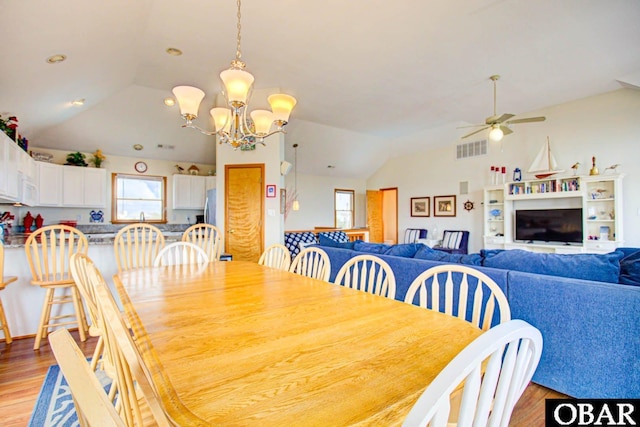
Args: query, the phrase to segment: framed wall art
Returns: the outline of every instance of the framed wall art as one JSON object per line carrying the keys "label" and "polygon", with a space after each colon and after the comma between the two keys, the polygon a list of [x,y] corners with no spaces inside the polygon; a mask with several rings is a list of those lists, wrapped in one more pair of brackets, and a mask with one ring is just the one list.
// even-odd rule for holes
{"label": "framed wall art", "polygon": [[456,195],[448,195],[446,196],[434,196],[434,216],[439,217],[456,217]]}
{"label": "framed wall art", "polygon": [[269,198],[275,198],[276,196],[276,185],[267,185],[266,188],[266,197]]}
{"label": "framed wall art", "polygon": [[430,197],[419,197],[417,198],[411,198],[411,217],[430,217]]}

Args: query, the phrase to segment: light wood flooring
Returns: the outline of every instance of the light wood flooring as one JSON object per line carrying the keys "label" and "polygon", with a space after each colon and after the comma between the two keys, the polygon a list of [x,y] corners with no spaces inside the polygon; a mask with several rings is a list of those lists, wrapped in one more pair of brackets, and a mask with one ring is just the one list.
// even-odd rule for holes
{"label": "light wood flooring", "polygon": [[[23,427],[27,425],[46,373],[49,366],[56,363],[49,346],[45,341],[38,352],[33,350],[33,338],[15,340],[9,346],[0,341],[0,425],[4,427]],[[520,399],[512,416],[510,426],[515,427],[543,427],[545,423],[544,415],[545,399],[550,398],[561,398],[566,396],[538,385],[531,384]],[[84,343],[79,344],[86,356],[91,356],[97,340],[96,338],[90,338]],[[77,332],[72,332],[78,343]]]}

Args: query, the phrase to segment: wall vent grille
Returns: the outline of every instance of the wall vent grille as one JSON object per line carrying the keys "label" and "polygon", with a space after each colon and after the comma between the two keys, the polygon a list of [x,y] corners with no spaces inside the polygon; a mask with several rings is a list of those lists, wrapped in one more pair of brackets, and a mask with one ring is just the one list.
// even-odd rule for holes
{"label": "wall vent grille", "polygon": [[487,154],[487,139],[466,143],[456,145],[456,160],[485,155]]}

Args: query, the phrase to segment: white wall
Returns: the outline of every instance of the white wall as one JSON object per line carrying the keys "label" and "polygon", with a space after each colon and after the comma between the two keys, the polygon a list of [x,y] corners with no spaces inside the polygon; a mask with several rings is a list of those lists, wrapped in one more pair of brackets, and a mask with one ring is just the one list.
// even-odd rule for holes
{"label": "white wall", "polygon": [[[147,172],[141,175],[152,176],[167,176],[167,217],[168,223],[177,224],[195,223],[195,215],[202,214],[202,210],[173,210],[173,198],[172,175],[178,173],[175,161],[155,160],[127,157],[123,157],[106,154],[107,159],[102,163],[102,168],[106,169],[108,182],[107,193],[107,206],[103,208],[96,208],[104,211],[104,221],[107,225],[111,220],[111,173],[125,173],[135,175],[139,175],[134,168],[135,162],[144,161],[148,167]],[[44,225],[56,224],[61,220],[77,220],[79,224],[89,224],[89,214],[92,208],[65,208],[43,207],[20,207],[16,215],[16,225],[21,224],[24,217],[29,210],[34,217],[40,213],[44,219]],[[56,150],[31,147],[31,151],[53,154],[53,163],[64,165],[68,151]],[[206,164],[195,164],[200,170],[201,175],[207,174],[211,171],[215,171],[215,166]],[[192,165],[187,163],[179,163],[186,170]],[[91,153],[86,153],[88,162]]]}
{"label": "white wall", "polygon": [[[623,212],[626,246],[640,247],[640,191],[640,158],[637,154],[640,136],[640,90],[622,89],[609,93],[583,99],[519,115],[518,117],[544,115],[548,119],[541,123],[513,125],[513,134],[504,138],[502,143],[490,143],[489,155],[461,160],[455,160],[455,148],[457,144],[485,138],[481,133],[478,138],[460,139],[454,128],[448,138],[440,136],[447,147],[390,160],[367,180],[367,188],[372,189],[398,186],[399,234],[407,227],[438,228],[441,235],[443,229],[462,229],[471,230],[469,251],[476,252],[482,248],[482,188],[489,183],[489,170],[491,165],[507,166],[509,181],[516,166],[523,170],[523,179],[532,178],[526,172],[540,148],[549,136],[552,149],[561,169],[567,171],[557,176],[567,176],[572,174],[571,165],[578,161],[582,164],[578,174],[588,175],[592,156],[596,157],[597,166],[602,174],[607,166],[620,163],[618,171],[626,175],[623,182],[624,207]],[[453,218],[433,217],[433,195],[457,195],[457,216]],[[432,212],[430,218],[411,218],[409,209],[410,198],[430,196]],[[460,181],[469,181],[469,195],[459,195],[459,185]],[[462,206],[466,199],[475,202],[475,208],[468,213]]]}
{"label": "white wall", "polygon": [[[285,230],[309,230],[317,226],[334,227],[334,189],[355,190],[355,227],[366,227],[366,180],[354,179],[325,176],[302,175],[298,173],[297,183],[298,197],[300,204],[300,211],[290,211],[286,219]],[[286,185],[288,190],[294,190],[294,174],[293,169],[286,177]]]}

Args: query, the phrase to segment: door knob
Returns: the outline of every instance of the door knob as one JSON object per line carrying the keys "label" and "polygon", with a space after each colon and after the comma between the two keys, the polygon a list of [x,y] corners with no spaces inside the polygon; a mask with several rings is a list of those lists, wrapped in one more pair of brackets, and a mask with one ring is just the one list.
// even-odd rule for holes
{"label": "door knob", "polygon": [[229,233],[232,234],[234,233],[234,230],[229,230]]}

